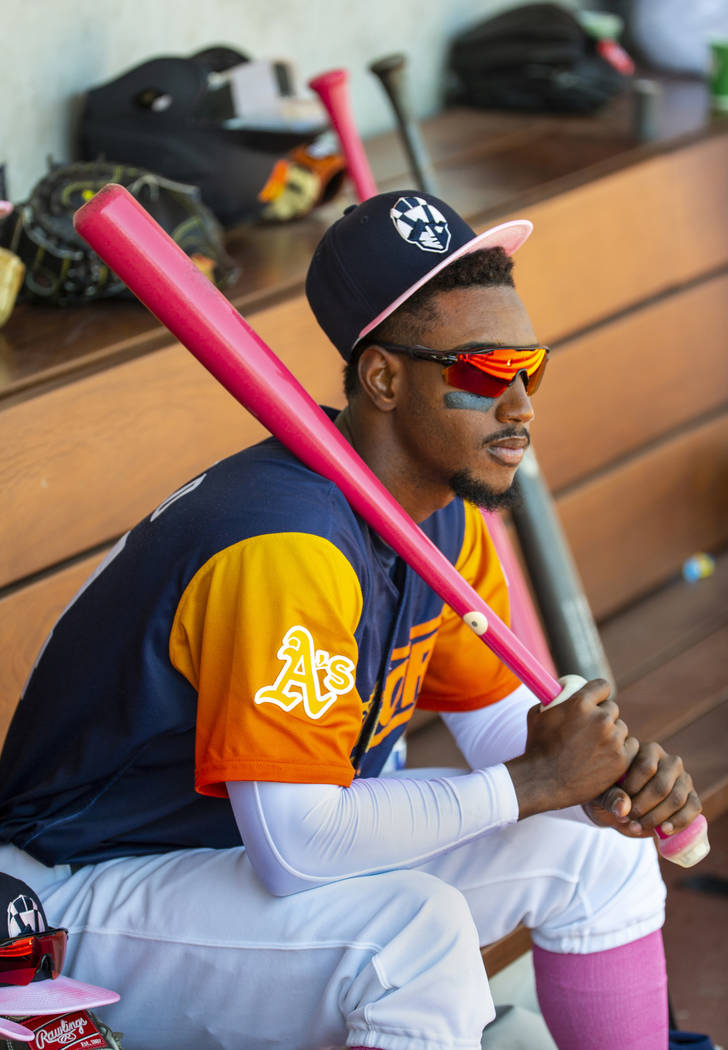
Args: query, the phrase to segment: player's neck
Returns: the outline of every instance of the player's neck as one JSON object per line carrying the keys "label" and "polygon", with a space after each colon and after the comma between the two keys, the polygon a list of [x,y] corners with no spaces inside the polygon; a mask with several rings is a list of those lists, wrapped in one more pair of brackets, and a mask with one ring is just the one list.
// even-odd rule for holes
{"label": "player's neck", "polygon": [[362,419],[359,412],[349,403],[335,421],[336,426],[362,459],[397,501],[417,523],[421,523],[437,510],[447,505],[454,498],[450,486],[423,484],[406,461],[406,457],[390,435],[387,418]]}

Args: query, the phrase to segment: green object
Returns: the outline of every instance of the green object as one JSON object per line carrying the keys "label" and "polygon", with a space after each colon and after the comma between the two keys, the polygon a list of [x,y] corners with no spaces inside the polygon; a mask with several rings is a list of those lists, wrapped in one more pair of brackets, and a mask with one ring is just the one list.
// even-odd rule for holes
{"label": "green object", "polygon": [[728,111],[728,38],[713,39],[710,43],[712,57],[712,67],[709,81],[713,108],[719,111]]}
{"label": "green object", "polygon": [[597,11],[575,11],[575,16],[584,30],[593,38],[597,40],[617,40],[622,32],[624,27],[623,19],[615,14]]}

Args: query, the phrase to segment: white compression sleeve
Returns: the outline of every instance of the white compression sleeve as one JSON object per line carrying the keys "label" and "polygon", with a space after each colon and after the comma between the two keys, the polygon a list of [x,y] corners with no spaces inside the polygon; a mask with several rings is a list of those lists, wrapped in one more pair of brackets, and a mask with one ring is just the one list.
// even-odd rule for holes
{"label": "white compression sleeve", "polygon": [[414,866],[519,818],[514,786],[504,765],[459,776],[428,779],[380,778],[355,780],[348,788],[332,785],[267,782],[228,782],[227,787],[236,820],[254,869],[269,890],[276,895],[285,895],[345,878]]}
{"label": "white compression sleeve", "polygon": [[441,717],[449,729],[468,764],[472,769],[483,768],[507,761],[522,754],[525,749],[527,733],[527,712],[540,701],[527,687],[521,685],[513,693],[496,703],[483,708],[471,711],[443,713]]}
{"label": "white compression sleeve", "polygon": [[[461,752],[472,769],[486,767],[499,763],[504,763],[524,752],[527,734],[527,714],[530,708],[540,702],[527,687],[521,685],[512,694],[500,701],[484,708],[466,712],[443,713],[441,717],[452,734]],[[557,812],[562,818],[592,825],[596,823],[581,806],[573,806]]]}

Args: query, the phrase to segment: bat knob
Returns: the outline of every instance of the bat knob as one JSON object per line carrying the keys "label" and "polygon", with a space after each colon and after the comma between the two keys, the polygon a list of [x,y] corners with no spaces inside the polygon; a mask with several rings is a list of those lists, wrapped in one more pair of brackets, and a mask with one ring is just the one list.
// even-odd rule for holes
{"label": "bat knob", "polygon": [[349,173],[354,183],[359,201],[363,201],[375,195],[378,191],[364,148],[356,128],[348,91],[348,72],[343,69],[335,69],[317,75],[308,81],[308,86],[318,94],[328,113],[333,127],[339,138],[346,161]]}
{"label": "bat knob", "polygon": [[370,72],[379,77],[385,77],[394,73],[398,73],[403,70],[406,60],[404,55],[400,53],[396,53],[382,57],[372,62],[369,67]]}
{"label": "bat knob", "polygon": [[310,88],[320,94],[328,92],[346,84],[348,80],[348,75],[345,69],[335,69],[320,74],[309,80],[308,85]]}
{"label": "bat knob", "polygon": [[662,857],[677,864],[682,867],[692,867],[705,857],[710,851],[707,821],[703,815],[699,814],[688,827],[671,835],[663,837],[662,833],[658,830],[657,845],[658,851]]}

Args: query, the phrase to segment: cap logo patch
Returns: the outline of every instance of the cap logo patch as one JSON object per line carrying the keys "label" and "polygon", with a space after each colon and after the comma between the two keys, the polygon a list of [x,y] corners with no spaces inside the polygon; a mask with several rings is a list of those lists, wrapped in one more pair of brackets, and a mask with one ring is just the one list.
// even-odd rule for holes
{"label": "cap logo patch", "polygon": [[451,235],[445,216],[434,205],[417,196],[400,197],[390,211],[390,216],[397,232],[405,241],[416,246],[423,251],[445,253],[450,245]]}
{"label": "cap logo patch", "polygon": [[43,932],[45,928],[42,914],[35,900],[27,895],[19,895],[7,905],[7,918],[8,938],[13,938],[18,936]]}

